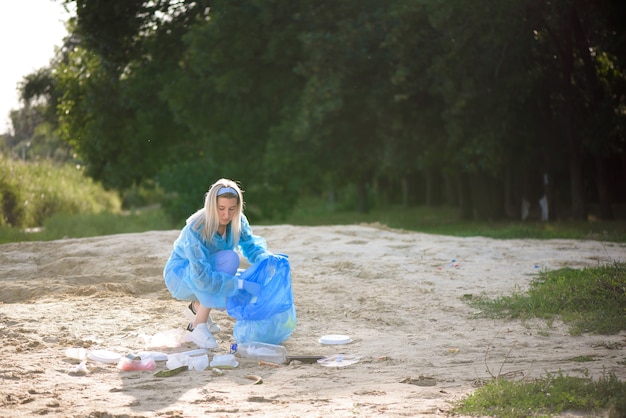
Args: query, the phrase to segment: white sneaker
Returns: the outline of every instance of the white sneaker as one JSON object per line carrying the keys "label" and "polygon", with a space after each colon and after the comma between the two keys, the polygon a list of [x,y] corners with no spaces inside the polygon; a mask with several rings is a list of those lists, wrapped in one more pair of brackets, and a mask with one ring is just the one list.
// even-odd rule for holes
{"label": "white sneaker", "polygon": [[[193,301],[187,307],[184,312],[184,314],[191,323],[188,325],[187,329],[191,331],[193,329],[192,325],[195,320],[196,313],[193,307]],[[211,333],[217,333],[221,332],[221,328],[218,324],[214,322],[210,316],[209,316],[207,320],[207,327]]]}
{"label": "white sneaker", "polygon": [[198,347],[206,349],[214,349],[218,347],[217,342],[209,330],[206,324],[202,323],[197,325],[190,333],[186,333],[185,340],[195,343]]}

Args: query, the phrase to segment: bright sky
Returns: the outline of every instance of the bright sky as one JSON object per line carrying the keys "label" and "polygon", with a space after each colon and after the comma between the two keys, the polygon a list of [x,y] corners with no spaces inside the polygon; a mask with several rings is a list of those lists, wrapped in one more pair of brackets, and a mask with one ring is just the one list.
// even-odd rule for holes
{"label": "bright sky", "polygon": [[64,23],[70,16],[65,11],[60,0],[4,0],[1,7],[0,22],[0,133],[8,132],[10,110],[19,108],[17,85],[25,76],[42,67],[47,66],[54,55],[54,48],[62,46],[62,41],[66,33]]}

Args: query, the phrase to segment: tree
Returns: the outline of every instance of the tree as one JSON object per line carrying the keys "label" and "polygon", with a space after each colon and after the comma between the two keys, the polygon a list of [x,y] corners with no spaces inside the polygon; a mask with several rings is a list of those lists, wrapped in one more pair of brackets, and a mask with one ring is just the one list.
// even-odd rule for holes
{"label": "tree", "polygon": [[[537,23],[537,54],[557,57],[558,68],[552,70],[559,76],[559,89],[552,92],[552,109],[558,119],[562,121],[562,133],[569,163],[569,177],[571,201],[571,217],[582,220],[587,218],[588,210],[589,190],[593,185],[586,182],[585,178],[596,178],[596,187],[601,203],[601,217],[611,217],[610,202],[611,189],[606,172],[606,160],[616,154],[623,154],[621,145],[624,140],[619,127],[624,121],[618,110],[624,103],[623,79],[624,75],[623,50],[624,46],[624,29],[615,25],[625,13],[623,4],[611,1],[590,2],[571,0],[564,0],[550,3],[528,1],[529,16]],[[597,173],[590,173],[587,167],[595,162]]]}
{"label": "tree", "polygon": [[73,147],[86,164],[88,174],[109,187],[124,188],[156,176],[163,161],[172,158],[172,149],[188,133],[173,118],[166,98],[162,96],[162,81],[180,59],[183,51],[180,47],[187,26],[206,13],[202,2],[157,1],[159,2],[125,1],[75,1],[77,13],[71,25],[73,35],[77,37],[78,43],[68,54],[68,59],[58,65],[56,73],[59,88],[64,92],[58,107],[61,134]]}
{"label": "tree", "polygon": [[74,147],[87,166],[87,172],[111,187],[124,187],[156,177],[176,195],[185,177],[205,176],[188,196],[201,195],[215,174],[240,179],[256,205],[248,209],[262,216],[287,213],[301,193],[342,192],[342,196],[354,194],[355,209],[365,212],[375,201],[440,204],[445,190],[457,189],[447,203],[459,204],[464,218],[494,219],[516,215],[523,198],[535,202],[544,192],[549,198],[552,217],[558,201],[568,202],[573,218],[584,219],[589,205],[600,201],[601,217],[611,217],[612,200],[625,199],[623,174],[617,175],[624,166],[624,29],[620,26],[625,7],[616,1],[559,0],[547,3],[536,0],[485,1],[453,0],[330,2],[248,0],[207,1],[76,1],[77,16],[71,23],[74,44],[52,69],[60,134]]}
{"label": "tree", "polygon": [[306,58],[298,66],[298,72],[307,80],[300,104],[300,129],[296,133],[302,136],[300,140],[314,145],[314,157],[333,186],[355,185],[357,193],[356,209],[361,212],[368,212],[368,191],[381,160],[383,145],[380,139],[381,102],[383,94],[383,86],[389,78],[386,62],[390,54],[383,44],[386,27],[384,2],[372,1],[362,1],[356,8],[344,3],[326,2],[313,4],[308,13],[311,17],[310,25],[302,35],[303,46]]}
{"label": "tree", "polygon": [[208,18],[191,26],[184,38],[184,57],[163,91],[176,119],[189,131],[193,139],[190,149],[213,170],[221,171],[223,175],[240,180],[245,185],[251,201],[260,202],[249,210],[263,216],[271,216],[273,212],[285,213],[296,200],[301,185],[299,181],[290,184],[288,179],[293,177],[286,167],[294,167],[292,156],[281,154],[280,145],[276,146],[276,141],[280,141],[282,117],[289,114],[301,90],[302,80],[292,71],[300,58],[301,50],[298,38],[298,29],[302,19],[300,2],[262,1],[227,1],[215,3]]}

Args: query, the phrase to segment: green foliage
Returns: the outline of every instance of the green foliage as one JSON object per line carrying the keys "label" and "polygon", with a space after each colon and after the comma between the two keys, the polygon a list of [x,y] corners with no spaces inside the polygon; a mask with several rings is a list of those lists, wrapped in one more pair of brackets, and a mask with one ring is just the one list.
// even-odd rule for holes
{"label": "green foliage", "polygon": [[[561,221],[553,223],[540,222],[472,221],[465,221],[460,218],[459,208],[448,206],[415,206],[407,208],[399,205],[379,205],[366,214],[356,213],[349,197],[349,190],[340,189],[335,192],[336,196],[332,202],[328,196],[321,198],[304,197],[297,202],[293,211],[284,219],[288,223],[298,225],[318,225],[372,223],[379,223],[389,227],[423,232],[428,233],[462,237],[481,236],[498,239],[556,239],[560,238],[573,239],[587,239],[617,242],[626,242],[626,221],[598,222]],[[343,197],[346,192],[348,197]]]}
{"label": "green foliage", "polygon": [[17,182],[9,178],[13,170],[7,168],[7,166],[2,166],[2,171],[0,179],[0,201],[2,212],[2,217],[0,217],[0,226],[21,226],[25,224],[26,211],[24,205],[21,204],[22,200],[22,193]]}
{"label": "green foliage", "polygon": [[20,227],[20,228],[41,226],[45,220],[55,214],[61,213],[70,215],[108,211],[114,213],[120,210],[120,200],[116,193],[105,190],[91,179],[85,177],[81,169],[70,165],[56,166],[46,161],[27,163],[7,159],[0,155],[0,199],[2,210],[2,217],[0,217],[0,226]]}
{"label": "green foliage", "polygon": [[557,415],[566,411],[575,412],[600,413],[610,409],[611,416],[620,417],[626,415],[626,383],[620,382],[614,374],[602,377],[595,381],[588,378],[580,378],[565,376],[559,373],[529,382],[520,382],[503,379],[495,379],[458,402],[453,409],[453,413],[486,416],[494,416],[504,418],[510,417],[545,416]]}
{"label": "green foliage", "polygon": [[127,233],[137,233],[149,231],[179,229],[182,225],[172,223],[163,211],[157,205],[149,207],[116,213],[104,212],[88,214],[68,215],[60,213],[53,215],[45,220],[42,227],[26,231],[22,229],[0,227],[0,243],[28,241],[46,241],[69,238],[79,238]]}
{"label": "green foliage", "polygon": [[510,296],[504,296],[494,299],[474,297],[467,300],[469,304],[482,310],[480,315],[493,317],[524,318],[536,317],[550,320],[558,316],[571,326],[571,333],[577,335],[586,332],[605,334],[614,334],[626,329],[626,264],[617,262],[613,265],[601,266],[579,270],[567,268],[554,271],[540,272],[538,278],[532,281],[527,292],[516,292]]}
{"label": "green foliage", "polygon": [[[468,222],[459,220],[459,208],[420,206],[413,207],[389,206],[373,210],[368,213],[357,213],[350,209],[341,209],[349,206],[350,200],[343,197],[343,190],[338,190],[335,199],[314,199],[307,197],[299,200],[294,211],[277,220],[281,223],[312,226],[318,225],[379,224],[394,228],[454,236],[485,236],[498,239],[533,238],[538,239],[563,238],[576,239],[599,239],[604,241],[626,242],[626,222],[598,222],[594,223],[562,222],[554,226],[542,223]],[[185,198],[180,200],[176,194],[164,195],[162,189],[155,184],[141,184],[130,189],[123,195],[124,207],[131,210],[130,215],[113,210],[114,214],[104,212],[75,218],[71,215],[56,214],[43,222],[45,226],[42,231],[25,233],[22,228],[11,228],[5,227],[0,229],[1,242],[9,242],[31,240],[51,240],[70,236],[67,230],[78,236],[94,236],[112,233],[122,233],[126,228],[133,232],[181,227],[186,217],[202,206],[205,189],[200,187],[205,181],[195,181],[194,175],[186,176],[184,170],[166,180],[172,182],[172,187],[178,186]],[[262,205],[257,204],[267,196],[268,190],[253,187],[245,189],[246,211],[253,224],[276,224],[276,217],[264,216]],[[200,164],[194,174],[201,177],[206,175],[206,181],[214,181],[213,177],[203,172],[204,167]],[[102,190],[96,187],[91,190],[97,196],[102,195]],[[269,191],[280,199],[280,189]],[[149,222],[141,227],[132,224],[144,221]],[[196,191],[187,193],[187,187]],[[142,213],[134,218],[133,213]],[[78,182],[85,181],[79,177]],[[169,207],[165,211],[162,206]]]}
{"label": "green foliage", "polygon": [[11,111],[10,117],[13,131],[4,135],[0,139],[0,146],[3,150],[4,155],[17,159],[30,161],[44,159],[60,163],[71,161],[73,157],[70,147],[65,143],[61,139],[55,132],[56,120],[49,115],[50,106],[44,105],[34,105]]}
{"label": "green foliage", "polygon": [[129,209],[140,208],[149,206],[160,205],[165,199],[164,192],[160,186],[153,181],[148,180],[138,185],[136,184],[129,188],[124,190],[122,194],[122,208]]}
{"label": "green foliage", "polygon": [[166,192],[165,198],[162,204],[163,209],[168,215],[172,222],[183,223],[186,218],[204,205],[204,197],[209,188],[212,183],[221,177],[217,172],[217,168],[213,166],[208,160],[197,159],[179,163],[175,165],[164,167],[159,176],[159,184]]}
{"label": "green foliage", "polygon": [[[264,217],[284,218],[305,189],[317,193],[351,187],[352,206],[365,214],[374,202],[395,198],[392,202],[459,205],[463,219],[494,220],[517,217],[523,198],[535,205],[544,192],[549,200],[551,220],[587,219],[589,203],[600,203],[594,215],[612,220],[616,203],[626,201],[623,173],[626,93],[624,51],[623,7],[614,2],[541,2],[485,0],[479,5],[463,0],[324,2],[260,0],[147,2],[138,0],[82,1],[62,0],[78,12],[70,23],[71,36],[50,69],[35,72],[23,87],[24,97],[50,96],[46,114],[55,109],[61,138],[69,143],[90,176],[108,187],[124,189],[151,179],[193,160],[209,161],[219,174],[242,181],[252,195],[265,196],[251,209]],[[403,191],[386,195],[374,185],[382,182]],[[48,135],[53,137],[56,124],[49,121]],[[32,139],[30,134],[10,146]],[[164,187],[173,196],[180,190]]]}
{"label": "green foliage", "polygon": [[106,65],[113,71],[121,71],[128,62],[134,58],[138,48],[136,40],[140,31],[154,11],[148,8],[143,0],[126,0],[122,2],[109,2],[111,3],[92,1],[75,1],[77,18],[75,29],[75,33],[82,37],[86,46],[95,52],[106,61]]}
{"label": "green foliage", "polygon": [[61,134],[85,164],[87,174],[108,187],[123,189],[155,178],[163,165],[173,161],[184,160],[198,151],[198,146],[190,147],[189,133],[170,112],[169,99],[162,93],[172,81],[184,50],[181,46],[183,32],[205,10],[198,4],[185,4],[181,2],[160,2],[149,4],[142,1],[81,2],[77,10],[77,16],[72,25],[80,42],[69,50],[63,60],[56,64],[56,80],[58,89],[63,92],[57,107]]}
{"label": "green foliage", "polygon": [[540,239],[556,239],[560,238],[571,239],[586,239],[621,242],[626,242],[626,221],[589,222],[575,221],[560,221],[552,223],[530,221],[526,222],[488,221],[483,222],[471,221],[463,221],[451,223],[420,226],[419,229],[425,232],[439,233],[457,236],[482,236],[499,239],[515,239],[519,238]]}
{"label": "green foliage", "polygon": [[[273,139],[286,137],[290,132],[276,128],[281,122],[281,116],[288,114],[300,91],[302,81],[293,73],[293,65],[299,58],[300,48],[298,40],[299,2],[272,2],[271,7],[263,1],[232,1],[211,9],[210,19],[195,22],[183,37],[185,54],[163,90],[175,119],[188,129],[194,140],[186,160],[202,159],[222,174],[212,178],[229,177],[237,180],[253,195],[258,190],[271,195],[278,186],[285,199],[279,200],[270,198],[258,199],[259,211],[267,214],[269,206],[293,200],[298,185],[282,186],[286,177],[294,178],[288,170],[298,165],[294,155],[281,154],[282,148],[267,146],[271,134]],[[170,165],[189,165],[179,159]],[[209,181],[200,187],[208,188]],[[277,166],[277,158],[284,165]]]}
{"label": "green foliage", "polygon": [[134,116],[132,110],[119,100],[121,93],[115,74],[106,71],[105,64],[102,59],[83,48],[77,47],[69,54],[67,62],[60,65],[57,74],[59,87],[65,92],[59,104],[58,111],[61,134],[73,148],[81,160],[86,161],[86,174],[109,187],[121,188],[129,186],[141,178],[139,171],[142,160],[134,147],[136,140],[130,137],[132,124],[128,121]]}
{"label": "green foliage", "polygon": [[55,215],[45,221],[43,231],[38,235],[51,237],[58,236],[76,238],[126,233],[136,233],[155,230],[164,230],[177,229],[180,225],[172,223],[158,207],[148,207],[120,213],[112,213],[108,212],[97,214],[86,214],[71,216],[60,214]]}

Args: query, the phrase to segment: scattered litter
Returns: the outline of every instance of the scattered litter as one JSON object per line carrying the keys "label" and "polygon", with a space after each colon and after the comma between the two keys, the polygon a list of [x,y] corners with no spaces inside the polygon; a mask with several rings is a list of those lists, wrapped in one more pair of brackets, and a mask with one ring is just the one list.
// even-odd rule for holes
{"label": "scattered litter", "polygon": [[288,355],[286,349],[281,345],[272,344],[260,342],[251,341],[246,343],[236,344],[232,344],[230,352],[232,354],[237,354],[242,357],[249,358],[277,363],[282,363],[286,362]]}
{"label": "scattered litter", "polygon": [[213,368],[234,368],[240,365],[233,354],[226,354],[224,355],[215,355],[211,361],[209,365]]}
{"label": "scattered litter", "polygon": [[[449,267],[452,268],[458,269],[460,268],[460,264],[458,263],[456,259],[452,259],[449,264]],[[443,267],[439,266],[441,267],[437,267],[437,270],[441,271],[442,269],[443,271]]]}
{"label": "scattered litter", "polygon": [[95,336],[92,335],[85,338],[84,341],[92,344],[99,345],[103,343],[103,341],[102,340],[95,337]]}
{"label": "scattered litter", "polygon": [[262,384],[263,382],[262,377],[261,377],[257,375],[246,375],[245,378],[251,380],[255,381],[254,383],[255,385]]}
{"label": "scattered litter", "polygon": [[325,367],[343,367],[351,365],[356,363],[360,361],[360,357],[356,356],[347,355],[341,354],[337,354],[318,360],[317,363]]}
{"label": "scattered litter", "polygon": [[122,357],[117,364],[117,368],[124,371],[150,371],[156,369],[156,363],[154,359],[139,359],[126,357]]}
{"label": "scattered litter", "polygon": [[181,327],[161,332],[151,336],[146,334],[140,334],[139,337],[142,341],[146,348],[155,348],[162,347],[173,348],[180,347],[184,340],[186,330]]}
{"label": "scattered litter", "polygon": [[207,349],[193,349],[195,350],[191,350],[179,353],[177,354],[181,354],[187,356],[197,356],[207,354]]}
{"label": "scattered litter", "polygon": [[281,367],[279,366],[281,365],[273,362],[263,361],[259,361],[259,365],[262,366],[268,366],[277,368]]}
{"label": "scattered litter", "polygon": [[87,351],[85,348],[79,347],[81,348],[68,348],[65,353],[66,357],[67,357],[71,359],[82,361],[86,359],[87,357]]}
{"label": "scattered litter", "polygon": [[177,368],[169,370],[162,370],[154,374],[155,377],[168,377],[173,376],[185,371],[189,370],[188,366],[182,366]]}
{"label": "scattered litter", "polygon": [[69,373],[73,375],[85,375],[89,372],[86,366],[86,360],[83,360],[81,363],[74,367],[70,369]]}
{"label": "scattered litter", "polygon": [[140,359],[145,360],[151,359],[158,362],[159,361],[166,361],[168,360],[168,356],[166,353],[154,351],[141,351],[134,354],[133,353],[134,356]]}
{"label": "scattered litter", "polygon": [[217,376],[221,376],[224,375],[224,371],[218,368],[211,368],[212,373]]}
{"label": "scattered litter", "polygon": [[121,354],[112,351],[104,350],[95,350],[88,353],[87,356],[89,359],[103,363],[110,364],[118,362],[122,356]]}
{"label": "scattered litter", "polygon": [[190,352],[177,353],[168,355],[168,359],[166,363],[166,367],[171,370],[184,366],[188,367],[189,370],[194,370],[201,371],[209,367],[208,355],[206,350],[195,350]]}
{"label": "scattered litter", "polygon": [[296,355],[292,356],[288,356],[287,358],[287,362],[296,361],[309,364],[315,363],[319,360],[323,358],[324,358],[324,356],[314,355]]}
{"label": "scattered litter", "polygon": [[336,345],[347,344],[351,342],[352,342],[352,340],[349,336],[345,335],[325,335],[319,339],[319,343],[327,345]]}

